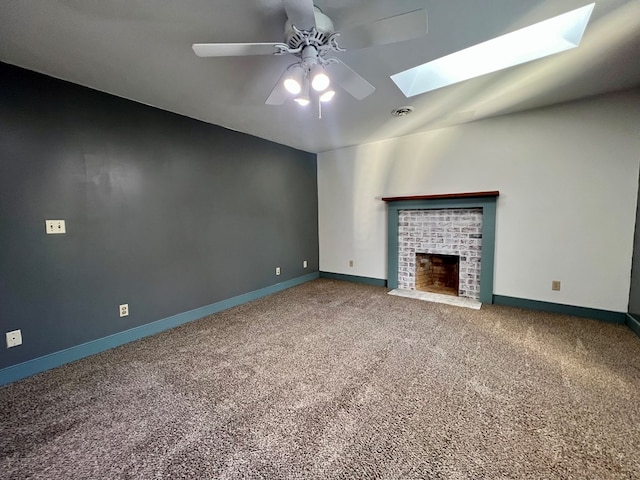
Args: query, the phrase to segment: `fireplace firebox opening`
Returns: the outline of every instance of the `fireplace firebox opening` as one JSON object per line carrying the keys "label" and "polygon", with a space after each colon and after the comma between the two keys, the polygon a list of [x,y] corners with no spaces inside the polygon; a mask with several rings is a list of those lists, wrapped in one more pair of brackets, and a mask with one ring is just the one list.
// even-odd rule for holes
{"label": "fireplace firebox opening", "polygon": [[416,253],[415,290],[455,296],[459,295],[459,268],[460,256],[454,255]]}

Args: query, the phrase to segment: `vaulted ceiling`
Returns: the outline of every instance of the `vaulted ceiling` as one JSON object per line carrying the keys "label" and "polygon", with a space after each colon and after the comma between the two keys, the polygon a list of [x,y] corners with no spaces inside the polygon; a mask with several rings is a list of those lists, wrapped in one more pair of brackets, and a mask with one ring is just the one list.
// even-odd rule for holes
{"label": "vaulted ceiling", "polygon": [[[285,14],[280,0],[32,0],[3,2],[0,6],[0,60],[108,93],[311,152],[317,152],[394,137],[619,90],[640,87],[640,0],[598,0],[579,48],[407,99],[390,79],[390,75],[515,30],[589,4],[589,0],[316,0],[316,5],[333,20],[337,30],[421,8],[428,13],[428,35],[401,43],[344,52],[337,56],[377,88],[373,94],[359,101],[339,88],[333,101],[323,107],[321,119],[316,104],[303,108],[290,100],[279,106],[265,105],[265,100],[287,66],[292,63],[292,56],[198,58],[190,47],[194,43],[223,42],[282,42]],[[392,117],[391,110],[406,105],[415,107],[413,115]]]}

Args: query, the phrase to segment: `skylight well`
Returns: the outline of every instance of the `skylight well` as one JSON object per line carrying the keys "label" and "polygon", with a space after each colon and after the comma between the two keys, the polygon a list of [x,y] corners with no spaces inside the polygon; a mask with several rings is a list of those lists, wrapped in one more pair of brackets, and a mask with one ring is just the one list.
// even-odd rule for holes
{"label": "skylight well", "polygon": [[487,41],[396,74],[390,77],[408,98],[469,79],[514,66],[577,47],[580,43],[595,4],[591,4]]}

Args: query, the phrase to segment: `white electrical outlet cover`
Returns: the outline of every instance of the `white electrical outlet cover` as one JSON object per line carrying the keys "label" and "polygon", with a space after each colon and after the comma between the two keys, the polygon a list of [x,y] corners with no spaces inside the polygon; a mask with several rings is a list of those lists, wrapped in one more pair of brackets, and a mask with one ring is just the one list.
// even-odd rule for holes
{"label": "white electrical outlet cover", "polygon": [[120,317],[124,317],[129,315],[129,308],[128,304],[123,304],[119,306],[119,311]]}
{"label": "white electrical outlet cover", "polygon": [[17,329],[19,330],[9,331],[11,332],[6,332],[6,340],[7,348],[18,346],[22,344],[22,339],[21,330]]}

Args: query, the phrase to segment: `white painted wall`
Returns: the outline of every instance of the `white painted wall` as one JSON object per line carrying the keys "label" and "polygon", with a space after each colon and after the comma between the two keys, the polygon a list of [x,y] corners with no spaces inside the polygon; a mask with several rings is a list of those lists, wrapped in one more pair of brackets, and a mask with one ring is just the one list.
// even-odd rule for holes
{"label": "white painted wall", "polygon": [[[320,271],[387,279],[387,225],[386,206],[380,197],[498,190],[494,294],[614,311],[627,312],[640,159],[640,91],[632,91],[506,116],[400,138],[321,153],[318,157]],[[558,293],[551,290],[551,280],[560,280],[563,288]],[[354,260],[354,268],[348,266],[349,260]]]}

